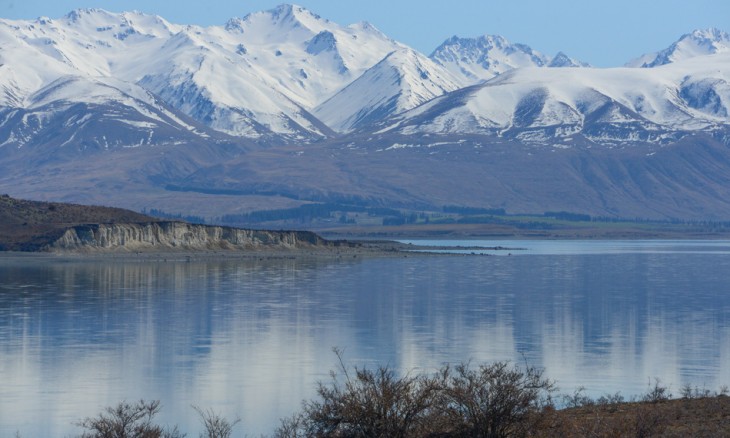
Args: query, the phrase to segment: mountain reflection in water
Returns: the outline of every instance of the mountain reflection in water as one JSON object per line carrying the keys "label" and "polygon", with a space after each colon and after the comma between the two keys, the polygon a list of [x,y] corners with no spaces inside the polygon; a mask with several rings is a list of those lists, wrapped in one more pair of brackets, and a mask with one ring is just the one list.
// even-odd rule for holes
{"label": "mountain reflection in water", "polygon": [[279,418],[293,413],[336,364],[331,347],[343,347],[348,364],[371,366],[387,364],[403,372],[431,372],[445,362],[511,360],[543,367],[564,393],[585,385],[590,396],[619,391],[626,397],[645,391],[650,380],[657,376],[676,394],[685,383],[714,390],[730,381],[730,296],[730,242],[690,245],[679,243],[659,252],[645,250],[649,244],[632,243],[634,250],[538,252],[512,257],[420,257],[344,260],[231,260],[156,263],[114,260],[81,262],[0,258],[0,436],[64,436],[80,432],[72,423],[121,400],[160,399],[163,407],[159,422],[178,425],[192,436],[201,429],[190,404],[244,420],[236,429],[238,436],[272,432]]}

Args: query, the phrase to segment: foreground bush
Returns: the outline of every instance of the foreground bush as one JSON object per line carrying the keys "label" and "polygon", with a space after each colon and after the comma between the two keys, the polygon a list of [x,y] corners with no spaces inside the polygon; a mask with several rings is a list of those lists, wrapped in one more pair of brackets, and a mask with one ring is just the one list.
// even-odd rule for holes
{"label": "foreground bush", "polygon": [[[389,366],[370,369],[345,366],[340,352],[335,349],[339,362],[338,370],[330,372],[330,379],[319,383],[314,398],[303,402],[301,411],[282,421],[273,436],[283,438],[318,437],[356,438],[363,437],[426,438],[479,437],[497,438],[504,437],[568,438],[577,437],[707,437],[730,436],[730,398],[726,386],[717,392],[687,386],[682,388],[682,399],[672,399],[669,389],[656,380],[648,386],[647,393],[627,401],[618,393],[593,399],[585,395],[582,388],[562,397],[565,409],[556,410],[552,402],[554,384],[543,377],[542,370],[501,362],[473,366],[469,363],[443,367],[432,374],[398,376]],[[160,403],[141,401],[134,403],[122,402],[78,423],[84,430],[81,438],[170,438],[185,437],[176,428],[166,429],[154,423],[154,418],[160,409]],[[230,421],[214,412],[194,407],[204,428],[201,438],[230,438],[234,428],[241,420]]]}
{"label": "foreground bush", "polygon": [[[135,403],[120,402],[116,407],[108,407],[96,417],[88,417],[77,424],[85,430],[80,438],[182,438],[187,435],[178,431],[177,427],[166,429],[153,422],[154,417],[159,413],[161,406],[159,401],[152,401],[148,402],[141,400]],[[241,419],[237,419],[232,422],[210,410],[206,410],[193,406],[194,410],[198,413],[205,430],[199,437],[204,438],[230,438],[234,427]]]}
{"label": "foreground bush", "polygon": [[205,433],[201,433],[200,438],[228,438],[231,436],[233,429],[241,420],[237,419],[232,422],[211,410],[204,410],[194,405],[193,407],[199,415],[205,429]]}
{"label": "foreground bush", "polygon": [[337,372],[331,372],[331,381],[327,384],[320,382],[317,389],[318,399],[303,402],[303,411],[288,419],[282,421],[282,425],[275,433],[275,437],[391,437],[395,438],[428,435],[427,424],[437,407],[439,383],[435,378],[423,376],[397,377],[390,367],[380,367],[376,371],[360,368],[354,368],[351,373],[344,365],[339,354],[341,379]]}
{"label": "foreground bush", "polygon": [[305,401],[301,412],[282,422],[274,436],[284,438],[313,437],[345,437],[349,438],[382,437],[404,438],[411,437],[515,437],[524,436],[535,428],[541,410],[548,401],[554,385],[542,377],[542,371],[532,368],[524,369],[502,362],[471,368],[468,363],[454,367],[446,366],[433,375],[397,377],[391,368],[381,367],[374,371],[355,367],[351,372],[344,366],[340,353],[336,351],[340,360],[339,373],[332,372],[330,382],[318,384],[316,400]]}
{"label": "foreground bush", "polygon": [[440,371],[442,378],[443,409],[446,416],[447,436],[480,437],[522,437],[534,432],[537,428],[544,408],[552,405],[550,396],[554,389],[553,383],[543,378],[542,371],[533,367],[521,368],[505,362],[498,362],[487,365],[481,365],[474,369],[467,364],[458,365],[452,369],[447,366]]}
{"label": "foreground bush", "polygon": [[103,412],[97,416],[84,419],[77,424],[86,430],[80,437],[84,438],[178,438],[185,437],[177,429],[167,430],[153,423],[153,419],[160,410],[160,401],[147,402],[141,400],[135,403],[120,402],[116,407],[109,407]]}

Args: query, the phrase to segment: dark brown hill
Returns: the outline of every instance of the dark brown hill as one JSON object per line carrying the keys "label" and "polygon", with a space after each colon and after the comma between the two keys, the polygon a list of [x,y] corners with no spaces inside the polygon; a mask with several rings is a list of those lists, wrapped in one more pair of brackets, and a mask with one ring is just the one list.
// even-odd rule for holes
{"label": "dark brown hill", "polygon": [[57,239],[70,227],[85,224],[101,224],[122,223],[159,222],[159,219],[124,209],[105,207],[58,203],[23,200],[13,198],[3,194],[0,198],[0,251],[34,251]]}
{"label": "dark brown hill", "polygon": [[192,224],[182,221],[162,220],[119,208],[114,208],[21,200],[4,195],[0,197],[0,251],[11,251],[81,253],[190,251],[195,252],[226,251],[258,251],[263,250],[286,251],[317,248],[326,250],[353,246],[347,242],[327,241],[313,232],[303,231],[272,231]]}

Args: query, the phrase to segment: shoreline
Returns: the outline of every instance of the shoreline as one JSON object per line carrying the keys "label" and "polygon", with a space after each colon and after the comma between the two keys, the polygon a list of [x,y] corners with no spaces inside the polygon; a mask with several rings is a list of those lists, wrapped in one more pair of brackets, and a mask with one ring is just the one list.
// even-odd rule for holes
{"label": "shoreline", "polygon": [[[416,238],[404,238],[405,242],[393,240],[364,238],[358,237],[348,239],[325,239],[325,244],[306,245],[295,247],[268,246],[264,245],[241,249],[225,248],[156,247],[143,247],[134,249],[122,247],[110,248],[97,248],[93,247],[70,250],[42,251],[0,251],[0,263],[12,260],[21,261],[73,261],[114,260],[148,262],[182,262],[216,260],[290,260],[313,259],[330,260],[368,258],[448,257],[489,257],[497,255],[485,253],[483,251],[502,252],[506,255],[513,255],[529,250],[517,242],[552,241],[588,241],[592,242],[631,241],[688,241],[707,242],[730,241],[730,239],[540,239],[531,238],[511,239],[502,239],[485,236],[481,237],[443,238],[422,238],[428,244],[420,244],[406,241],[422,239]],[[462,245],[439,245],[438,241],[460,241]],[[467,242],[489,240],[490,245],[472,245]],[[502,241],[509,241],[513,246],[498,245]]]}
{"label": "shoreline", "polygon": [[178,249],[164,248],[148,248],[132,250],[122,248],[108,249],[91,249],[76,251],[35,252],[11,251],[0,251],[0,262],[10,260],[24,260],[75,261],[98,260],[149,261],[178,262],[209,260],[259,260],[369,258],[399,258],[444,256],[455,257],[478,256],[489,256],[485,254],[463,253],[448,252],[453,250],[470,251],[519,251],[524,248],[511,248],[500,246],[456,246],[418,245],[388,240],[354,240],[340,240],[338,244],[287,249],[271,247],[259,247],[248,250],[220,249],[206,249],[182,248]]}

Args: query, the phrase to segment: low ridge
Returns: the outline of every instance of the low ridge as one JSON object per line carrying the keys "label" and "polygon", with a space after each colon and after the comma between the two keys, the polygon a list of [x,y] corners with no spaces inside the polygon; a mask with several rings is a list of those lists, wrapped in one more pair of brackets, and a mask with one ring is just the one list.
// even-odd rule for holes
{"label": "low ridge", "polygon": [[303,231],[274,231],[252,230],[195,224],[178,221],[167,221],[123,209],[115,208],[21,200],[2,195],[0,199],[0,251],[55,252],[124,251],[216,250],[285,249],[318,246],[333,246],[339,242],[328,242],[314,233]]}

